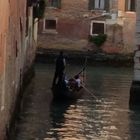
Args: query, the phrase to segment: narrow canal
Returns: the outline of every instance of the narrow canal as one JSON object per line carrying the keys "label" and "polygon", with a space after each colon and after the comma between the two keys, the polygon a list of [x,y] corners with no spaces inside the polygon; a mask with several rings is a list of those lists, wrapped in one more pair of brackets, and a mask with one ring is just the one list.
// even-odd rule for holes
{"label": "narrow canal", "polygon": [[[54,65],[46,64],[41,64],[37,63],[35,67],[36,74],[34,78],[26,90],[24,95],[24,99],[22,105],[22,110],[20,114],[20,118],[17,127],[16,136],[15,140],[140,140],[140,111],[129,110],[129,91],[132,79],[133,72],[131,68],[107,67],[101,66],[88,66],[86,73],[86,86],[92,93],[85,93],[83,97],[79,99],[75,102],[67,103],[59,103],[53,102],[52,98],[51,87],[52,79],[54,71]],[[67,65],[67,73],[68,77],[78,72],[81,67],[76,65]],[[98,98],[96,100],[92,94],[93,94]]]}

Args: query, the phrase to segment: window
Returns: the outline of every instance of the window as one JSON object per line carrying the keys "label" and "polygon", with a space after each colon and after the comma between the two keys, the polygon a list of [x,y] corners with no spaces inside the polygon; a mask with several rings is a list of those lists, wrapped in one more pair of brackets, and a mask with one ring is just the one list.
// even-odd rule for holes
{"label": "window", "polygon": [[135,11],[136,10],[136,6],[135,3],[136,5],[136,0],[126,0],[125,7],[126,5],[126,11]]}
{"label": "window", "polygon": [[60,8],[61,6],[61,0],[47,0],[47,7],[53,7]]}
{"label": "window", "polygon": [[89,0],[89,10],[104,10],[108,11],[109,9],[109,0]]}
{"label": "window", "polygon": [[91,23],[91,27],[90,34],[93,35],[104,34],[105,32],[105,23],[98,21],[92,21]]}
{"label": "window", "polygon": [[56,30],[56,20],[45,20],[45,29],[51,29]]}
{"label": "window", "polygon": [[58,33],[56,32],[57,20],[55,19],[45,19],[44,22],[44,31],[47,33]]}
{"label": "window", "polygon": [[104,9],[105,5],[104,7],[104,0],[95,0],[95,9]]}

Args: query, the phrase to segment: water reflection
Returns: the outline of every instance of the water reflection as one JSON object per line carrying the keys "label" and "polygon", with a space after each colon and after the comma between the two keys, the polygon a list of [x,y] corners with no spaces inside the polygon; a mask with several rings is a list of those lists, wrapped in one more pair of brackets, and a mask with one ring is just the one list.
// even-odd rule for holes
{"label": "water reflection", "polygon": [[[54,66],[50,65],[40,65],[42,64],[36,66],[36,76],[34,80],[34,86],[28,89],[27,99],[30,95],[30,106],[25,106],[24,112],[21,115],[22,121],[19,122],[18,127],[18,135],[16,140],[80,140],[140,140],[140,133],[139,135],[140,128],[140,109],[134,110],[129,110],[129,91],[132,79],[132,70],[128,68],[95,67],[89,66],[87,69],[87,75],[86,86],[91,92],[91,94],[86,94],[75,102],[55,102],[50,98],[51,92],[50,88],[51,86],[51,81],[53,74],[52,68],[53,70]],[[72,75],[79,70],[78,66],[69,65],[68,67],[69,71],[68,76]],[[23,116],[24,114],[28,114],[25,119]],[[94,98],[95,95],[97,99]],[[93,94],[94,96],[90,95]]]}
{"label": "water reflection", "polygon": [[[120,131],[120,130],[119,126],[123,124],[123,127],[125,127],[123,123],[120,122],[122,121],[120,116],[119,118],[117,111],[125,111],[123,110],[112,110],[112,106],[114,105],[114,102],[102,101],[101,102],[97,101],[97,103],[93,102],[90,100],[81,99],[75,104],[62,104],[64,103],[58,104],[54,104],[52,107],[51,117],[52,119],[52,128],[47,132],[47,136],[45,136],[49,139],[54,138],[62,140],[73,139],[77,140],[79,139],[83,140],[85,139],[90,140],[97,139],[95,140],[102,139],[112,139],[120,139],[124,136],[123,135],[119,135]],[[123,119],[128,119],[123,116]],[[130,130],[126,130],[124,131],[128,131]]]}
{"label": "water reflection", "polygon": [[130,109],[132,110],[130,115],[129,116],[130,121],[129,122],[129,129],[131,130],[129,130],[131,134],[130,135],[130,139],[139,140],[140,138],[139,129],[140,131],[140,119],[139,121],[140,115],[140,107],[138,106],[132,106],[134,107]]}

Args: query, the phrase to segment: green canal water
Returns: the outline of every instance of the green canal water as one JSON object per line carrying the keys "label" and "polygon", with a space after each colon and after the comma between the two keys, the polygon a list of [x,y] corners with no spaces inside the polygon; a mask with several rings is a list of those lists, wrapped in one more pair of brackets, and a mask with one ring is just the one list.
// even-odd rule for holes
{"label": "green canal water", "polygon": [[[74,102],[54,102],[53,99],[51,89],[52,80],[54,72],[54,65],[46,64],[41,64],[37,63],[35,67],[35,72],[36,74],[32,81],[26,90],[24,94],[24,99],[22,105],[22,109],[19,118],[20,118],[17,125],[16,136],[15,140],[140,140],[140,110],[129,110],[129,92],[133,75],[132,68],[126,68],[103,66],[88,66],[86,70],[86,86],[90,92],[86,92],[81,98]],[[67,76],[70,77],[76,73],[81,69],[81,66],[68,64],[66,70]],[[96,95],[96,99],[94,98]]]}

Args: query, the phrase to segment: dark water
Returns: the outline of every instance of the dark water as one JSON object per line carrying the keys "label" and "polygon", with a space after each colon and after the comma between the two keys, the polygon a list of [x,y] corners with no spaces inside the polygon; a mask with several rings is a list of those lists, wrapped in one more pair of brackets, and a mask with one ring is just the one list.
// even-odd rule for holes
{"label": "dark water", "polygon": [[[58,103],[52,101],[51,86],[52,78],[54,71],[52,70],[54,67],[53,65],[45,64],[36,64],[36,75],[35,77],[26,91],[24,96],[23,107],[22,111],[20,115],[20,120],[17,126],[16,140],[140,140],[140,111],[129,110],[129,91],[132,79],[133,72],[131,68],[119,68],[95,66],[88,66],[86,73],[86,86],[88,90],[80,100],[79,98],[76,102],[66,103]],[[67,68],[67,72],[68,78],[79,71],[80,67],[75,65],[68,65]]]}

